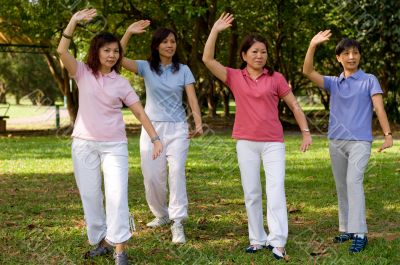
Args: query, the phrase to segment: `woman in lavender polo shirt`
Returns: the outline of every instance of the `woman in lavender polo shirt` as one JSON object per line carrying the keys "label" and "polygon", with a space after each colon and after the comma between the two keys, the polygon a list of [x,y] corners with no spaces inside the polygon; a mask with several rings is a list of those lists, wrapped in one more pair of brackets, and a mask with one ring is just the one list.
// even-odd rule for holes
{"label": "woman in lavender polo shirt", "polygon": [[[148,153],[150,149],[151,140],[148,134],[142,130],[140,141],[141,159],[141,166],[145,185],[146,199],[150,209],[155,217],[151,222],[147,223],[148,227],[157,227],[166,225],[173,221],[171,228],[172,234],[172,242],[182,244],[186,242],[182,221],[188,217],[188,202],[186,190],[186,183],[185,168],[187,155],[189,147],[189,138],[203,134],[201,115],[194,87],[195,80],[188,66],[180,63],[176,52],[177,44],[177,37],[174,31],[164,28],[159,28],[153,35],[151,43],[151,54],[148,60],[131,60],[124,57],[123,66],[127,69],[143,77],[146,89],[146,99],[145,110],[161,139],[165,148],[159,159],[155,161],[148,159]],[[151,22],[147,20],[141,20],[130,25],[120,43],[125,48],[131,35],[144,32]],[[187,94],[188,102],[191,109],[195,124],[195,129],[189,132],[182,100],[184,90]],[[169,186],[169,204],[167,207],[167,178]]]}
{"label": "woman in lavender polo shirt", "polygon": [[317,45],[329,40],[331,33],[329,29],[315,35],[311,41],[306,55],[303,67],[303,73],[318,86],[327,90],[330,95],[330,112],[328,136],[329,140],[329,148],[333,172],[338,196],[339,212],[339,228],[340,234],[334,238],[335,244],[353,240],[348,252],[354,253],[362,251],[367,244],[368,240],[366,235],[367,231],[365,203],[365,197],[363,187],[364,172],[366,168],[371,154],[372,132],[372,117],[374,108],[384,134],[385,140],[379,151],[391,147],[393,143],[392,135],[382,99],[382,90],[377,79],[374,75],[363,72],[359,67],[361,56],[361,47],[357,41],[350,39],[342,39],[336,47],[336,58],[343,68],[343,72],[338,76],[323,76],[313,69],[313,58]]}
{"label": "woman in lavender polo shirt", "polygon": [[[89,243],[97,246],[92,250],[87,252],[84,258],[91,258],[102,255],[109,254],[112,250],[111,245],[116,246],[115,256],[115,264],[119,265],[128,264],[127,255],[124,251],[125,242],[132,236],[129,227],[129,213],[127,193],[128,175],[128,153],[126,133],[121,111],[123,103],[128,106],[152,138],[156,138],[157,134],[145,112],[136,94],[127,80],[119,75],[122,57],[122,48],[117,38],[109,33],[100,33],[92,39],[88,53],[87,63],[79,62],[69,53],[68,49],[73,33],[78,22],[91,20],[96,14],[96,9],[85,9],[74,14],[63,33],[57,50],[64,65],[77,84],[79,91],[79,108],[73,131],[72,156],[75,176],[81,197],[85,218]],[[162,151],[162,145],[160,141],[155,141],[150,156],[154,159],[159,156]],[[101,171],[103,171],[106,212],[104,212]]]}
{"label": "woman in lavender polo shirt", "polygon": [[[256,35],[250,35],[245,38],[240,50],[240,55],[243,62],[241,69],[235,69],[224,66],[214,59],[215,45],[218,34],[232,25],[233,16],[229,14],[222,14],[220,18],[216,21],[211,31],[205,46],[203,56],[203,61],[207,67],[215,76],[228,85],[235,97],[236,107],[235,121],[232,135],[237,141],[236,147],[248,219],[248,228],[250,244],[246,249],[246,253],[254,253],[262,249],[270,249],[276,259],[281,259],[286,257],[285,245],[288,235],[288,223],[284,185],[285,173],[285,148],[283,136],[283,129],[279,119],[278,103],[282,98],[292,111],[298,124],[302,131],[302,138],[301,151],[306,151],[311,144],[311,138],[306,119],[289,86],[282,74],[274,71],[266,66],[267,58],[267,45],[265,39]],[[260,167],[262,159],[266,177],[267,209],[267,219],[269,231],[268,236],[264,228],[262,200],[262,188],[260,180]]]}

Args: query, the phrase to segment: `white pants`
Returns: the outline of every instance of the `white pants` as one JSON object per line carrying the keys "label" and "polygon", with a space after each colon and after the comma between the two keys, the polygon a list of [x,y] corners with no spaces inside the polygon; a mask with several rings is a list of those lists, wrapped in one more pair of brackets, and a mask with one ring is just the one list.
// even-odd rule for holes
{"label": "white pants", "polygon": [[329,142],[329,147],[333,173],[335,180],[338,197],[339,213],[339,231],[351,233],[367,233],[366,212],[364,189],[363,188],[364,172],[367,167],[371,152],[371,142],[363,141],[331,140]]}
{"label": "white pants", "polygon": [[[97,244],[104,238],[112,245],[125,242],[131,237],[129,222],[128,193],[128,151],[126,142],[109,142],[91,141],[74,138],[72,145],[72,154],[75,177],[82,201],[88,235],[89,243],[93,245]],[[102,190],[102,183],[101,168],[104,176],[104,189],[106,200],[106,215],[104,211],[104,198]]]}
{"label": "white pants", "polygon": [[[236,145],[238,160],[239,164],[248,220],[248,228],[250,244],[269,244],[275,247],[284,247],[286,243],[288,234],[288,221],[284,186],[285,170],[285,147],[284,143],[276,142],[259,142],[243,140],[238,140]],[[262,188],[260,178],[260,165],[262,159],[265,172],[266,180],[267,210],[267,220],[269,231],[269,235],[265,232],[263,219],[262,194]]]}
{"label": "white pants", "polygon": [[[153,161],[152,156],[153,145],[147,132],[142,128],[140,143],[141,165],[144,178],[144,182],[147,202],[152,213],[157,217],[169,216],[170,220],[179,221],[187,218],[187,214],[188,202],[186,188],[185,166],[189,147],[188,130],[188,124],[185,122],[156,122],[152,121],[153,125],[163,144],[164,149],[161,155]],[[167,163],[168,165],[169,199],[169,205],[167,208]]]}

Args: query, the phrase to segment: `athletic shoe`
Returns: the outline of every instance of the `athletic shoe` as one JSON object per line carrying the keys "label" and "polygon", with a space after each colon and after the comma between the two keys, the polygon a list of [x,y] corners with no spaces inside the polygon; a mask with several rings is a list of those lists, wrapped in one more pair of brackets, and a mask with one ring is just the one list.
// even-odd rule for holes
{"label": "athletic shoe", "polygon": [[110,246],[106,246],[102,244],[103,240],[102,240],[95,248],[85,253],[84,258],[86,259],[93,258],[97,256],[109,255],[110,254],[113,252],[113,248]]}
{"label": "athletic shoe", "polygon": [[172,238],[172,242],[176,244],[182,244],[186,243],[186,242],[183,225],[180,223],[175,223],[171,226]]}
{"label": "athletic shoe", "polygon": [[164,217],[157,217],[155,218],[150,222],[145,225],[148,227],[154,228],[163,226],[171,223],[171,220],[166,216]]}
{"label": "athletic shoe", "polygon": [[256,253],[257,251],[265,249],[271,250],[275,247],[272,247],[272,246],[268,244],[269,245],[263,245],[256,244],[252,245],[249,245],[245,250],[246,253]]}
{"label": "athletic shoe", "polygon": [[352,243],[351,247],[349,248],[349,252],[352,253],[356,253],[360,252],[364,250],[368,242],[367,236],[364,236],[364,238],[362,238],[356,235],[353,240]]}
{"label": "athletic shoe", "polygon": [[120,252],[122,253],[114,253],[115,265],[126,265],[130,264],[128,262],[128,257],[126,253],[124,252]]}
{"label": "athletic shoe", "polygon": [[275,247],[272,250],[273,256],[278,260],[287,258],[286,257],[286,253],[285,249],[284,252],[282,252]]}
{"label": "athletic shoe", "polygon": [[341,243],[345,242],[354,238],[354,234],[352,233],[341,233],[340,235],[336,236],[333,240],[334,243]]}

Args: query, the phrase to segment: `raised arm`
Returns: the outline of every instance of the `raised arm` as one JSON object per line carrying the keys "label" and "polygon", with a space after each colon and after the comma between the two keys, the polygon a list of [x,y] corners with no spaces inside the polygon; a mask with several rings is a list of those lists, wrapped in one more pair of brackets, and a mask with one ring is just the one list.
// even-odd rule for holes
{"label": "raised arm", "polygon": [[61,60],[68,71],[71,75],[75,75],[77,68],[77,62],[75,58],[69,53],[69,48],[73,33],[75,29],[78,22],[83,21],[89,21],[96,16],[96,9],[85,9],[75,13],[70,20],[66,28],[63,32],[60,42],[57,49],[57,52],[60,56]]}
{"label": "raised arm", "polygon": [[195,125],[195,129],[189,133],[189,138],[195,137],[199,136],[203,134],[202,122],[201,113],[197,98],[195,91],[194,84],[190,84],[185,87],[185,89],[187,96],[189,105],[191,109]]}
{"label": "raised arm", "polygon": [[300,106],[292,92],[289,93],[289,94],[283,97],[283,99],[293,113],[296,120],[301,130],[302,134],[303,137],[302,142],[300,149],[303,152],[307,151],[312,143],[312,140],[307,121],[305,116]]}
{"label": "raised arm", "polygon": [[372,100],[375,111],[384,135],[385,140],[381,147],[377,150],[380,152],[385,149],[393,146],[393,140],[387,115],[385,111],[383,101],[382,94],[376,94],[372,96]]}
{"label": "raised arm", "polygon": [[214,58],[215,50],[215,45],[217,38],[218,34],[222,31],[232,26],[232,23],[234,19],[233,15],[229,13],[223,13],[220,17],[214,24],[212,28],[204,48],[203,56],[202,59],[207,68],[219,79],[225,83],[227,78],[227,72],[225,66],[224,66]]}
{"label": "raised arm", "polygon": [[[145,32],[147,27],[151,24],[149,20],[141,20],[133,23],[128,27],[123,37],[120,42],[125,54],[127,45],[131,36],[134,34],[140,34]],[[135,61],[124,57],[122,61],[122,66],[128,70],[132,72],[137,73],[138,72],[137,65]]]}
{"label": "raised arm", "polygon": [[303,74],[318,86],[318,87],[322,88],[324,87],[324,83],[323,76],[314,69],[313,63],[313,59],[316,48],[319,44],[328,41],[330,37],[332,34],[329,29],[324,31],[321,31],[313,37],[311,41],[308,49],[306,54],[303,66]]}

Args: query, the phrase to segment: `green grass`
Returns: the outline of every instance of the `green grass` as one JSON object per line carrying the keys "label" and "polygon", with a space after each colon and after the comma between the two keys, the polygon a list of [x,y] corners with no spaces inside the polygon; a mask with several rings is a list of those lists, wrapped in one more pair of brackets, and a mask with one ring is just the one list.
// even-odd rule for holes
{"label": "green grass", "polygon": [[[73,174],[70,153],[70,139],[66,137],[2,137],[0,141],[0,225],[0,264],[113,264],[112,258],[100,258],[91,263],[85,263],[81,256],[89,248],[84,228],[82,208]],[[284,264],[274,260],[268,251],[253,255],[245,254],[243,250],[248,245],[247,222],[239,173],[236,161],[235,144],[228,134],[216,134],[192,140],[187,165],[187,179],[190,218],[185,225],[188,242],[185,246],[172,246],[169,227],[153,230],[145,227],[145,223],[153,218],[145,202],[143,182],[141,174],[137,136],[129,136],[130,165],[129,192],[129,207],[136,217],[137,231],[129,242],[128,252],[132,263],[139,264]],[[382,140],[374,142],[372,155],[366,175],[365,184],[370,243],[365,251],[357,255],[348,255],[349,244],[338,245],[331,243],[331,239],[337,232],[337,200],[330,165],[326,138],[316,135],[311,151],[304,154],[299,152],[299,136],[290,133],[286,138],[287,150],[286,192],[289,213],[289,236],[287,248],[291,264],[400,264],[400,199],[399,194],[400,166],[399,145],[380,154],[375,151]]]}

